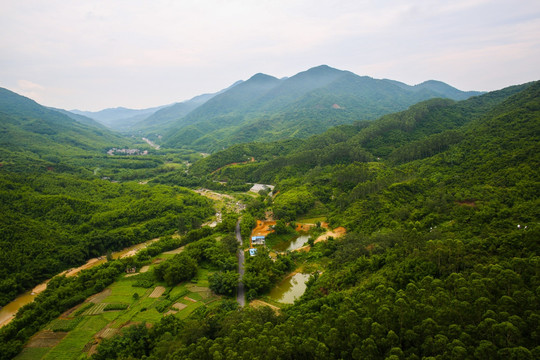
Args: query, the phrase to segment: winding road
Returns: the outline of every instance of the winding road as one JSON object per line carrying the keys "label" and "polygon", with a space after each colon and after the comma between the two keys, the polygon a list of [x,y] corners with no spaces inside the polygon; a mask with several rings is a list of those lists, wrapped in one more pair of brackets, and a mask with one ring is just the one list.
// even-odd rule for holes
{"label": "winding road", "polygon": [[239,280],[237,292],[237,301],[241,307],[245,306],[245,294],[244,285],[242,281],[244,273],[244,266],[245,254],[243,249],[243,245],[240,228],[240,220],[237,221],[236,228],[236,238],[240,245],[238,252],[238,262],[239,262],[238,266]]}

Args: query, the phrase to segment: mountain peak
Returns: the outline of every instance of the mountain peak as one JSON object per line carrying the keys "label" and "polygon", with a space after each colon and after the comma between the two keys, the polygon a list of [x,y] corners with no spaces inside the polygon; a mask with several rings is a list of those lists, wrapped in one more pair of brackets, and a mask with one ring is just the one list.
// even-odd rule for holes
{"label": "mountain peak", "polygon": [[324,64],[314,67],[313,67],[307,70],[306,73],[329,73],[342,72],[342,70],[336,69]]}
{"label": "mountain peak", "polygon": [[272,76],[262,73],[258,73],[254,75],[247,81],[256,82],[265,82],[270,81],[274,82],[274,81],[278,80],[278,79]]}

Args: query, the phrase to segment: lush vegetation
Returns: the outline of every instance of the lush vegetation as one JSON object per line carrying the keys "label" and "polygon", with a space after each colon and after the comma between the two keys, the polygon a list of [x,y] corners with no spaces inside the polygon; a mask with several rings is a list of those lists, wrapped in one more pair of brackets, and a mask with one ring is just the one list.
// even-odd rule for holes
{"label": "lush vegetation", "polygon": [[[137,328],[125,336],[104,343],[98,356],[180,359],[300,358],[401,359],[439,358],[444,359],[534,359],[540,356],[538,330],[540,313],[538,238],[540,141],[540,83],[532,83],[457,103],[436,100],[418,105],[406,112],[382,118],[372,124],[342,127],[299,143],[298,149],[288,150],[271,160],[227,166],[214,173],[216,180],[237,176],[246,180],[275,183],[278,191],[273,203],[274,209],[289,209],[281,216],[290,217],[315,208],[324,209],[333,226],[343,225],[351,232],[344,238],[315,244],[310,252],[293,255],[292,261],[323,266],[323,274],[315,272],[302,299],[276,314],[269,309],[234,311],[223,309],[201,312],[189,321],[166,319],[155,329]],[[263,294],[269,287],[268,282],[283,272],[262,252],[247,262],[245,284]],[[310,199],[309,205],[295,199]]]}
{"label": "lush vegetation", "polygon": [[[165,316],[151,328],[141,324],[125,328],[119,335],[103,341],[93,358],[98,359],[221,359],[281,358],[330,359],[535,359],[540,357],[540,304],[539,251],[540,185],[540,83],[535,82],[498,91],[459,102],[436,99],[417,104],[406,111],[382,117],[374,122],[340,126],[295,144],[288,142],[239,145],[199,161],[186,173],[184,168],[170,175],[210,182],[224,181],[273,183],[276,187],[272,199],[263,194],[250,198],[242,218],[241,233],[248,236],[256,220],[270,207],[279,219],[276,236],[287,235],[287,222],[300,216],[327,217],[331,227],[344,226],[349,233],[344,237],[311,244],[310,251],[278,255],[274,262],[264,247],[247,259],[244,280],[249,300],[264,295],[285,275],[300,267],[313,274],[301,299],[275,312],[267,307],[238,309],[235,302],[224,301],[215,306],[202,306],[187,316]],[[184,189],[158,185],[118,184],[79,178],[80,192],[90,193],[95,183],[104,186],[103,194],[118,193],[118,202],[127,201],[121,217],[105,207],[107,201],[115,202],[116,196],[92,199],[81,195],[85,208],[63,190],[74,179],[73,174],[48,174],[27,179],[13,172],[6,172],[4,198],[17,208],[14,214],[32,214],[37,224],[48,223],[53,239],[66,227],[83,240],[95,231],[116,232],[106,226],[118,220],[116,227],[146,229],[148,218],[160,218],[154,214],[136,217],[155,196],[163,205],[155,214],[167,214],[170,205],[174,212],[175,227],[184,235],[179,239],[166,239],[168,246],[186,245],[183,251],[154,266],[153,272],[132,278],[130,288],[133,293],[160,283],[168,286],[192,278],[202,270],[209,271],[207,286],[217,293],[233,296],[237,278],[236,242],[232,234],[237,217],[224,212],[224,222],[214,230],[206,227],[197,229],[206,214],[208,203]],[[15,354],[30,335],[61,312],[107,285],[128,265],[143,263],[161,249],[149,247],[134,259],[110,263],[76,278],[60,278],[0,334],[6,359]],[[156,306],[156,314],[165,312],[186,291],[182,289],[169,292]],[[56,213],[38,213],[26,197],[39,200],[43,210],[48,196],[55,196],[52,207],[63,205]],[[111,242],[88,241],[86,251],[95,251],[93,246],[126,245],[119,239],[103,236]],[[75,214],[89,213],[89,221],[69,225],[69,205]],[[55,179],[52,186],[36,186],[48,178]],[[22,223],[18,226],[33,224],[30,216]],[[57,328],[70,328],[71,324],[58,323]],[[156,227],[157,231],[168,231],[168,226]],[[69,235],[62,244],[69,248]],[[95,230],[83,227],[94,223]],[[181,217],[182,211],[193,216]]]}
{"label": "lush vegetation", "polygon": [[254,141],[265,142],[296,138],[306,138],[337,125],[349,124],[359,119],[372,120],[382,115],[405,109],[409,106],[423,100],[439,97],[461,100],[480,93],[474,92],[462,92],[443,83],[429,81],[413,87],[398,82],[362,77],[346,71],[342,71],[325,66],[319,66],[285,79],[279,79],[263,74],[257,74],[248,80],[236,85],[217,95],[182,117],[178,116],[177,121],[168,126],[164,140],[166,146],[175,148],[184,147],[194,148],[206,151],[216,151],[236,144]]}
{"label": "lush vegetation", "polygon": [[3,217],[0,227],[0,307],[20,293],[70,267],[81,264],[88,259],[160,236],[173,233],[183,223],[188,231],[214,213],[210,201],[184,188],[159,186],[146,186],[134,183],[118,183],[106,180],[112,176],[119,180],[137,178],[144,172],[144,178],[148,178],[165,166],[163,162],[189,156],[187,152],[172,152],[159,159],[153,156],[108,156],[105,151],[110,148],[136,146],[130,139],[123,138],[104,129],[76,122],[64,114],[45,108],[30,100],[3,89],[0,89],[0,197],[0,211]]}

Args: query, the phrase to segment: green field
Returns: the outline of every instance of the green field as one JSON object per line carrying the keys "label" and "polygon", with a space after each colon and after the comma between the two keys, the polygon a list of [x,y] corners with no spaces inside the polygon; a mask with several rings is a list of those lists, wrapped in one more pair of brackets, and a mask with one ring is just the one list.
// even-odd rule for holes
{"label": "green field", "polygon": [[[120,331],[123,327],[142,322],[156,324],[172,308],[174,316],[185,319],[194,311],[207,303],[212,303],[212,307],[220,297],[212,294],[208,288],[208,277],[212,272],[203,268],[199,268],[196,277],[190,282],[182,283],[170,288],[163,283],[156,283],[149,288],[133,287],[140,275],[127,277],[124,275],[106,289],[104,294],[107,294],[103,299],[94,304],[89,302],[79,306],[79,310],[66,318],[59,318],[50,322],[44,329],[51,331],[68,331],[67,335],[57,344],[49,344],[45,342],[38,347],[28,347],[23,350],[16,359],[21,360],[56,359],[67,360],[84,358],[83,352],[87,354],[94,345],[103,338],[107,338]],[[165,292],[159,298],[150,298],[149,296],[158,285],[166,288]],[[110,304],[128,304],[128,309],[105,311],[106,306]],[[179,311],[170,307],[177,302],[185,304],[185,308]],[[159,254],[159,258],[168,258],[174,256]],[[138,300],[133,296],[138,293]],[[148,270],[152,271],[153,265]]]}

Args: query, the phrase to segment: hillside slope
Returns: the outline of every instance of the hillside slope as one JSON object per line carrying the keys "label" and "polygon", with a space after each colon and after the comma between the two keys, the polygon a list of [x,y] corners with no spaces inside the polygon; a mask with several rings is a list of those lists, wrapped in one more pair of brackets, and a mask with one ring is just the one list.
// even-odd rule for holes
{"label": "hillside slope", "polygon": [[327,66],[319,66],[281,80],[262,74],[258,74],[241,84],[219,95],[177,121],[174,125],[175,129],[165,136],[165,146],[174,147],[192,147],[200,150],[215,151],[240,142],[278,140],[292,137],[305,138],[337,125],[351,123],[358,120],[371,120],[385,114],[401,110],[420,101],[437,97],[447,97],[459,100],[480,93],[476,92],[462,92],[443,83],[432,81],[413,87],[401,83],[358,76],[350,72],[338,70]]}
{"label": "hillside slope", "polygon": [[[437,100],[427,101],[407,111],[366,124],[339,127],[317,137],[300,142],[299,148],[283,146],[281,157],[273,158],[261,150],[278,151],[281,143],[246,145],[236,151],[260,151],[261,162],[230,165],[214,173],[217,179],[227,175],[264,178],[267,174],[257,171],[271,163],[275,170],[265,179],[274,182],[277,194],[271,202],[274,215],[281,219],[292,220],[316,208],[328,217],[332,227],[344,225],[349,235],[314,244],[309,250],[279,257],[295,263],[299,271],[313,271],[304,295],[292,305],[283,307],[277,315],[271,308],[205,307],[186,320],[168,316],[150,330],[142,325],[125,336],[117,336],[101,344],[93,359],[137,358],[154,359],[217,358],[304,359],[537,359],[540,355],[538,327],[540,323],[539,265],[540,211],[540,82],[509,88],[459,103]],[[253,273],[247,293],[258,297],[257,282],[269,281],[267,273]],[[272,263],[264,251],[260,251],[248,264]],[[394,157],[393,152],[418,150],[417,157]],[[315,139],[327,141],[314,149]],[[223,160],[223,153],[208,157]],[[358,147],[352,150],[349,141],[355,141]],[[374,154],[388,154],[378,160]]]}

